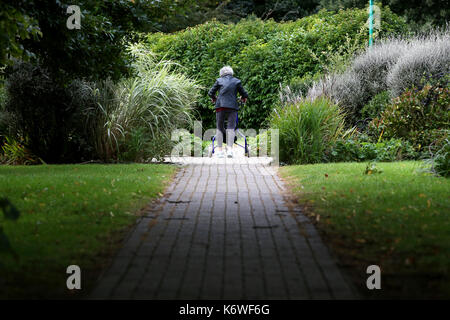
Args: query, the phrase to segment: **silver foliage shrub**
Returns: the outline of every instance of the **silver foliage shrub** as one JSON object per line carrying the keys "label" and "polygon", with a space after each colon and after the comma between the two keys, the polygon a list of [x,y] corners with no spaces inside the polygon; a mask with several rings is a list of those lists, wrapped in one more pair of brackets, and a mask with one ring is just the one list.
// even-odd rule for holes
{"label": "silver foliage shrub", "polygon": [[387,85],[394,96],[398,96],[406,89],[415,86],[420,86],[423,80],[437,79],[449,74],[450,70],[450,36],[448,32],[442,34],[436,33],[424,38],[414,39],[411,43],[410,47],[400,58],[390,71],[387,77]]}
{"label": "silver foliage shrub", "polygon": [[[346,71],[339,73],[333,73],[323,77],[312,85],[307,94],[308,98],[314,99],[318,97],[325,96],[331,99],[338,104],[345,110],[348,120],[353,122],[359,118],[361,109],[376,95],[384,91],[388,91],[392,97],[398,96],[407,88],[423,86],[423,81],[431,80],[435,81],[449,76],[450,70],[450,28],[440,31],[432,31],[426,35],[418,36],[408,39],[404,38],[388,39],[382,41],[355,57]],[[291,101],[296,98],[288,95]]]}
{"label": "silver foliage shrub", "polygon": [[319,81],[313,84],[308,92],[307,97],[314,100],[319,97],[323,96],[327,97],[342,107],[346,115],[349,120],[355,120],[352,115],[356,114],[360,107],[360,102],[366,99],[367,93],[363,90],[360,79],[357,76],[353,71],[348,71],[343,73],[326,75]]}
{"label": "silver foliage shrub", "polygon": [[352,69],[357,75],[361,82],[362,89],[367,91],[372,96],[388,89],[387,76],[391,69],[408,50],[409,44],[407,41],[400,39],[392,39],[379,43],[355,58],[352,64]]}

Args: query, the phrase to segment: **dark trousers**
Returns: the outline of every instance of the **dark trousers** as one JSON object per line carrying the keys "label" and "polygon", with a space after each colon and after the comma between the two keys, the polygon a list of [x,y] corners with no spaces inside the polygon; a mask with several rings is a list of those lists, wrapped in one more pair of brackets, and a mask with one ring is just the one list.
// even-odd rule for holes
{"label": "dark trousers", "polygon": [[[227,140],[227,146],[231,148],[234,142],[237,113],[237,110],[231,109],[223,110],[216,113],[216,129],[217,127],[216,139],[218,147],[222,147],[223,137],[226,136]],[[225,130],[224,121],[227,120],[227,129]]]}

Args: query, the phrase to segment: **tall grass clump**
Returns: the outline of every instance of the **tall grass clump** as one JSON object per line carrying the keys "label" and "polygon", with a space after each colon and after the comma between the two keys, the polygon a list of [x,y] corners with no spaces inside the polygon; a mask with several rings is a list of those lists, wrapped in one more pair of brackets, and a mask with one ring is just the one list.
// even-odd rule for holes
{"label": "tall grass clump", "polygon": [[270,120],[270,127],[279,130],[279,140],[280,160],[287,163],[294,164],[318,163],[323,161],[324,157],[324,153],[336,140],[342,136],[344,128],[344,115],[336,104],[325,98],[320,98],[313,100],[305,99],[292,103],[287,103],[276,108],[271,115]]}
{"label": "tall grass clump", "polygon": [[90,88],[94,102],[86,111],[86,128],[92,132],[93,139],[92,143],[99,158],[105,161],[114,160],[141,161],[155,157],[160,158],[169,153],[172,144],[170,138],[173,129],[190,127],[193,113],[193,107],[199,96],[199,85],[194,81],[178,71],[174,71],[175,64],[170,61],[158,61],[151,52],[138,45],[132,45],[128,48],[133,58],[133,68],[135,76],[115,84],[108,80],[103,82],[90,84]]}

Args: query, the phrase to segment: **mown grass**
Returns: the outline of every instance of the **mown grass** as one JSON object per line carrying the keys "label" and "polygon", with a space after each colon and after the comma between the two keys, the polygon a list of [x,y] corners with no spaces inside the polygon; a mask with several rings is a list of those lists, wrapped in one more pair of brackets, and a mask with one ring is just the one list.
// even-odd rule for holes
{"label": "mown grass", "polygon": [[[380,163],[376,166],[384,171],[382,173],[365,175],[366,163],[343,163],[294,166],[280,168],[281,175],[288,181],[293,193],[316,223],[326,240],[338,256],[342,266],[350,268],[354,282],[364,296],[378,298],[450,298],[450,192],[450,180],[425,173],[420,162],[399,162],[395,163]],[[380,265],[382,272],[382,290],[369,291],[366,287],[366,267],[372,264]]]}
{"label": "mown grass", "polygon": [[[18,258],[4,255],[0,255],[0,298],[62,298],[87,294],[100,270],[117,247],[128,229],[135,221],[139,210],[162,192],[175,171],[175,166],[151,164],[153,165],[131,164],[129,165],[56,165],[34,166],[0,166],[0,197],[6,196],[19,210],[21,214],[17,221],[6,221],[0,214],[0,223],[8,237]],[[82,272],[82,290],[74,292],[66,289],[66,267],[73,264],[79,265]]]}

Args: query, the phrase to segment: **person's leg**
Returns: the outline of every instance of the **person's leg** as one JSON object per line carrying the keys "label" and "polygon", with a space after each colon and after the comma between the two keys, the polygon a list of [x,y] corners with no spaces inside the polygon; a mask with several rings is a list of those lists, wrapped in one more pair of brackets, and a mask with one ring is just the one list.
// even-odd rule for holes
{"label": "person's leg", "polygon": [[235,134],[236,123],[237,111],[233,111],[227,112],[227,127],[226,132],[227,146],[230,150],[233,146],[234,142]]}
{"label": "person's leg", "polygon": [[219,111],[221,112],[216,112],[216,126],[217,130],[216,135],[216,139],[218,150],[221,151],[223,142],[223,139],[225,135],[224,121],[225,119],[225,111]]}

